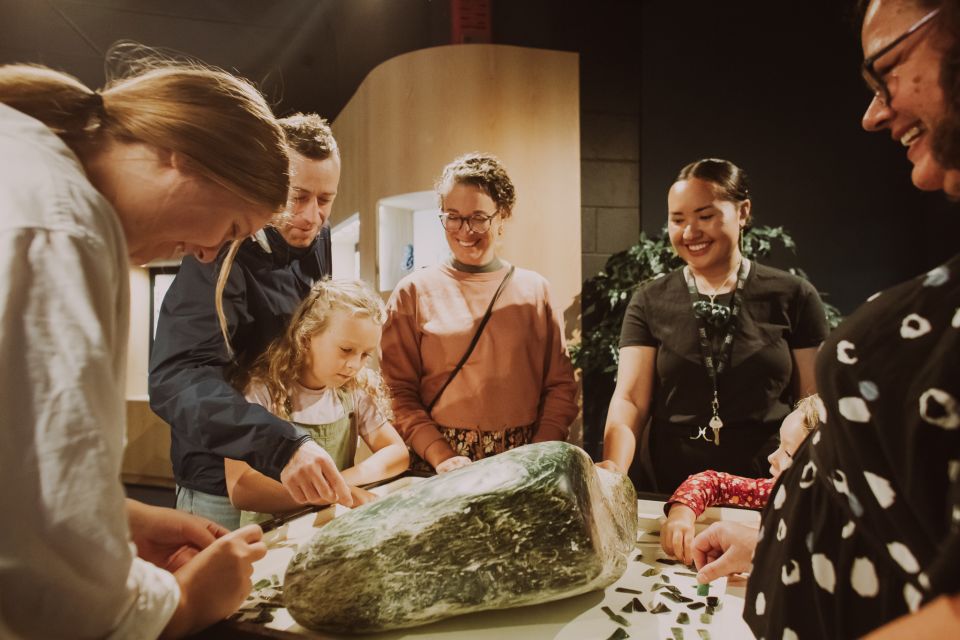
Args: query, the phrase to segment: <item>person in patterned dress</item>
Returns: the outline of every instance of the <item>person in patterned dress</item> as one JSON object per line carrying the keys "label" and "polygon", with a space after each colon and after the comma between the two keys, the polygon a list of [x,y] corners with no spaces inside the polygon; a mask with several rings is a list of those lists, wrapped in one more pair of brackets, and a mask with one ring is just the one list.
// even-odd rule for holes
{"label": "person in patterned dress", "polygon": [[713,470],[709,470],[690,475],[676,490],[665,505],[664,509],[667,519],[661,530],[661,546],[666,553],[679,559],[687,565],[693,562],[692,546],[695,533],[695,522],[709,506],[736,506],[759,510],[766,506],[776,481],[784,470],[791,466],[794,453],[808,436],[819,425],[818,396],[814,394],[799,401],[795,409],[785,417],[780,427],[778,448],[768,456],[770,478],[749,478]]}
{"label": "person in patterned dress", "polygon": [[[713,525],[695,539],[694,554],[701,582],[752,566],[743,617],[758,638],[913,638],[943,638],[960,636],[960,331],[960,253],[939,267],[870,298],[833,333],[821,350],[816,369],[818,388],[826,408],[825,424],[797,452],[795,463],[780,479],[758,532],[726,523]],[[865,77],[874,95],[862,119],[867,131],[887,130],[907,148],[913,184],[924,190],[943,190],[953,197],[960,196],[960,119],[957,108],[960,97],[960,1],[872,0],[867,4],[862,29]]]}

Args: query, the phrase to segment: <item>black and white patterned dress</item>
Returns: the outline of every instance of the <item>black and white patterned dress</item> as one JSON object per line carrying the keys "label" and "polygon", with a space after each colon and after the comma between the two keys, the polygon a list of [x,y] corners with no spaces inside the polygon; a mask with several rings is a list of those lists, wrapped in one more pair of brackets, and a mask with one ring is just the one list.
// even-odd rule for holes
{"label": "black and white patterned dress", "polygon": [[823,403],[825,423],[798,451],[793,466],[784,473],[766,508],[743,615],[758,639],[853,638],[920,607],[941,595],[960,592],[960,303],[960,255],[944,265],[871,298],[832,334],[823,346],[817,361],[817,380]]}

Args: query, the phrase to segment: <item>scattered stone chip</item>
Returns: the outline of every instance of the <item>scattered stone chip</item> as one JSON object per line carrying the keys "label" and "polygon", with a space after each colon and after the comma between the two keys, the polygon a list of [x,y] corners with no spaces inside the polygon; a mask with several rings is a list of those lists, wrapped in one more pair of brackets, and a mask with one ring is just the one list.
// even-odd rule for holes
{"label": "scattered stone chip", "polygon": [[623,626],[628,626],[631,624],[627,620],[606,606],[601,607],[601,609],[611,620]]}

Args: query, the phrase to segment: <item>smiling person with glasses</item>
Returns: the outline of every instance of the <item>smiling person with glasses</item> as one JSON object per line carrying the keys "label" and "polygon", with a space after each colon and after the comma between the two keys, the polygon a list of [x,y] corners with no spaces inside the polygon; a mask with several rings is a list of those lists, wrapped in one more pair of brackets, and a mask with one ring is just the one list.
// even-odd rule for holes
{"label": "smiling person with glasses", "polygon": [[436,187],[440,208],[440,219],[452,255],[446,263],[417,271],[403,279],[391,295],[382,343],[382,372],[392,391],[396,427],[416,455],[413,464],[423,470],[450,471],[478,459],[533,442],[566,439],[569,426],[577,414],[577,383],[565,348],[561,312],[552,305],[546,280],[535,272],[511,266],[497,256],[497,245],[512,214],[516,198],[513,184],[499,160],[488,154],[468,154],[453,161],[444,169]]}
{"label": "smiling person with glasses", "polygon": [[[836,329],[822,347],[816,363],[817,385],[827,414],[818,432],[796,451],[792,465],[783,473],[762,521],[761,533],[730,523],[716,523],[694,539],[694,555],[701,581],[752,568],[744,609],[745,618],[757,638],[953,638],[960,634],[960,350],[960,257],[959,253],[940,266],[872,297]],[[861,122],[867,131],[887,131],[907,149],[914,185],[925,190],[941,190],[956,197],[960,166],[960,1],[871,0],[866,6],[861,34],[866,73],[874,93]]]}
{"label": "smiling person with glasses", "polygon": [[[924,190],[936,190],[941,188],[943,169],[934,159],[932,151],[932,134],[943,105],[937,70],[940,53],[935,45],[937,32],[934,26],[940,8],[924,11],[920,4],[903,3],[903,7],[921,7],[916,10],[894,9],[889,2],[871,4],[864,25],[864,50],[867,55],[862,66],[863,75],[874,95],[863,117],[863,127],[869,131],[889,130],[893,138],[907,148],[907,157],[914,165],[912,176],[915,186]],[[879,21],[869,19],[878,13],[884,18]],[[937,93],[939,100],[930,99]]]}

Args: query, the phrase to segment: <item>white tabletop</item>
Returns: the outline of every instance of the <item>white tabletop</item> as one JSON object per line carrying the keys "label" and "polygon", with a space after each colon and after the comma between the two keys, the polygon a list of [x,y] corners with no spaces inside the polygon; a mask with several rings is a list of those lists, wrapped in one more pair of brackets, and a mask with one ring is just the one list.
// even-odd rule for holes
{"label": "white tabletop", "polygon": [[[662,590],[651,591],[655,583],[664,581],[661,576],[669,575],[669,582],[680,589],[682,594],[698,601],[695,578],[676,574],[690,572],[687,567],[665,565],[656,561],[667,556],[660,550],[658,534],[662,520],[663,502],[638,500],[639,528],[636,549],[623,576],[614,584],[603,590],[548,603],[512,609],[493,610],[458,616],[423,626],[362,636],[374,640],[487,640],[492,637],[532,640],[606,640],[619,626],[601,608],[607,607],[630,623],[622,628],[633,638],[674,639],[674,628],[683,629],[683,640],[699,640],[705,637],[699,630],[706,630],[712,640],[733,640],[753,637],[742,619],[745,580],[741,578],[722,579],[711,585],[710,595],[720,596],[722,606],[707,625],[701,622],[702,609],[689,610],[686,605],[665,599]],[[299,545],[309,540],[317,528],[348,509],[339,506],[299,518],[266,536],[269,550],[266,556],[254,565],[253,581],[282,582],[286,567]],[[295,623],[284,608],[272,609],[273,621],[265,623],[249,622],[257,610],[255,606],[238,620],[224,624],[235,630],[262,637],[334,639],[359,637],[310,631]],[[739,509],[712,508],[704,514],[698,527],[720,519],[758,524],[759,514]],[[620,611],[636,596],[647,609],[662,601],[671,612],[657,614]],[[373,490],[385,495],[410,485],[417,478],[404,478]],[[268,588],[253,592],[259,596],[243,606],[249,607],[263,597],[279,595]],[[690,624],[677,624],[679,612],[688,612]],[[616,591],[618,587],[642,591],[640,595]],[[657,569],[657,575],[643,576],[649,569]]]}

